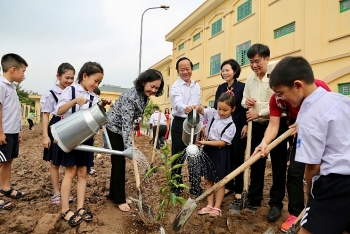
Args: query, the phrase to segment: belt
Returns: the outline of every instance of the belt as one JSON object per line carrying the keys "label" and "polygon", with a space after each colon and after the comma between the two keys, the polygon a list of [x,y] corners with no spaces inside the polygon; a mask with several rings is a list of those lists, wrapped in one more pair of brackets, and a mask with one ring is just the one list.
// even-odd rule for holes
{"label": "belt", "polygon": [[254,121],[253,122],[253,123],[257,123],[261,125],[268,125],[269,121],[260,122]]}
{"label": "belt", "polygon": [[174,119],[183,121],[183,120],[187,119],[186,118],[175,116],[174,115]]}

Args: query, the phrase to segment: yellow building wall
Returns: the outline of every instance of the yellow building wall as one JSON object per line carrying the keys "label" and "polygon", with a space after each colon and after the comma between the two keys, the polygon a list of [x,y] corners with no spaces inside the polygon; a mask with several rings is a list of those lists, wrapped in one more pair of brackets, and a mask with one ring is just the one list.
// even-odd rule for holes
{"label": "yellow building wall", "polygon": [[[340,12],[340,0],[252,0],[252,14],[237,22],[238,7],[248,0],[207,0],[166,35],[166,40],[173,43],[171,66],[172,70],[170,78],[171,85],[178,77],[175,68],[176,61],[182,57],[188,57],[194,64],[199,63],[199,69],[193,71],[192,78],[199,83],[202,89],[202,105],[208,105],[210,100],[214,100],[217,86],[223,82],[220,74],[210,75],[210,57],[220,53],[222,62],[230,58],[236,59],[236,50],[237,46],[248,41],[252,44],[259,43],[268,45],[271,53],[270,61],[276,61],[288,56],[303,56],[310,62],[316,78],[324,80],[334,92],[338,92],[338,84],[350,83],[350,10]],[[274,31],[295,21],[295,31],[275,39]],[[222,31],[211,37],[212,23],[222,18]],[[239,80],[244,82],[246,78],[252,71],[249,64],[241,66],[242,71]],[[193,41],[193,36],[200,32],[201,36],[199,40]],[[165,101],[158,97],[153,101],[161,103]],[[181,51],[178,46],[184,43],[184,47]]]}

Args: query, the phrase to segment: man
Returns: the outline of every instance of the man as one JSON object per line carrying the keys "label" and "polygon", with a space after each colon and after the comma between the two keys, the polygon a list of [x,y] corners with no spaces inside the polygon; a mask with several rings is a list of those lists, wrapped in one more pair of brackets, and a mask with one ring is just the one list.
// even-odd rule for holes
{"label": "man", "polygon": [[298,233],[304,234],[309,233],[350,233],[350,124],[350,99],[343,95],[337,93],[327,92],[324,88],[318,87],[315,81],[312,69],[309,63],[303,57],[286,57],[279,62],[275,69],[271,74],[270,86],[277,94],[293,107],[300,107],[296,122],[298,134],[296,140],[296,151],[295,160],[301,163],[305,163],[305,168],[306,190],[305,192],[307,204],[305,209],[305,213],[300,223],[301,228]]}
{"label": "man", "polygon": [[[174,83],[171,88],[170,95],[172,106],[172,112],[173,120],[171,129],[172,149],[172,155],[173,155],[185,150],[186,146],[182,140],[183,122],[186,118],[188,113],[192,111],[194,105],[200,105],[201,92],[199,84],[191,79],[193,66],[192,62],[186,57],[181,57],[176,63],[176,69],[179,75],[178,79]],[[189,170],[190,176],[190,193],[193,195],[199,195],[202,193],[202,189],[200,187],[200,176],[198,165],[192,165],[195,167]],[[184,162],[185,158],[185,154],[184,154],[174,161],[173,165],[179,164]],[[172,190],[175,195],[179,195],[183,190],[180,188],[173,188]],[[173,172],[171,173],[181,175],[181,168],[179,168],[171,171]],[[182,184],[182,179],[181,177],[177,179]]]}
{"label": "man", "polygon": [[[288,209],[289,215],[286,221],[282,225],[280,229],[286,233],[297,218],[304,207],[304,186],[303,182],[305,165],[302,163],[295,161],[296,143],[296,135],[292,139],[292,144],[290,158],[290,164],[288,168],[287,177],[287,189],[289,202],[288,203]],[[269,105],[270,107],[270,120],[267,128],[265,132],[264,137],[261,142],[259,146],[255,150],[253,155],[259,151],[261,151],[262,156],[265,157],[269,153],[265,150],[267,146],[276,137],[279,130],[279,125],[281,117],[283,113],[287,114],[288,118],[288,124],[290,125],[294,124],[298,114],[301,105],[296,106],[292,106],[290,102],[285,101],[281,96],[274,94],[271,97]],[[323,81],[315,79],[315,83],[317,87],[321,87],[330,92],[329,88]]]}
{"label": "man", "polygon": [[[157,140],[157,149],[160,149],[164,144],[165,135],[168,128],[166,121],[166,118],[164,114],[159,112],[159,108],[158,106],[154,106],[153,109],[153,113],[150,118],[149,122],[150,128],[151,130],[153,127],[153,136],[152,143],[154,143],[154,141]],[[158,135],[158,139],[156,139],[155,139],[156,135],[156,131],[158,122],[159,114],[161,115],[160,119],[160,123]]]}
{"label": "man", "polygon": [[[242,105],[245,108],[250,108],[246,115],[248,121],[252,121],[252,129],[251,152],[259,145],[264,136],[264,133],[269,123],[269,100],[273,93],[269,86],[269,80],[267,72],[270,53],[269,48],[265,45],[259,44],[255,44],[250,47],[247,53],[250,62],[250,66],[254,73],[248,76],[243,94]],[[271,157],[273,184],[270,190],[270,199],[269,203],[270,209],[267,217],[269,221],[276,221],[281,215],[281,211],[283,207],[283,201],[285,194],[285,190],[287,159],[287,141],[285,140],[271,151]],[[246,208],[254,210],[261,205],[261,201],[263,198],[264,176],[266,163],[266,157],[260,159],[251,166],[250,177],[250,183]],[[286,117],[281,117],[279,125],[279,131],[278,136],[287,130],[287,126]]]}

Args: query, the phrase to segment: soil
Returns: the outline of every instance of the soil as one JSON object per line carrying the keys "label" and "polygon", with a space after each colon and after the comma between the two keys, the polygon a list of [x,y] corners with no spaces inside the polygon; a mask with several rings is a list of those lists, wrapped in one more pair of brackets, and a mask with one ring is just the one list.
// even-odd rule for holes
{"label": "soil", "polygon": [[[36,124],[31,132],[26,125],[23,130],[19,157],[13,161],[11,184],[15,188],[23,191],[27,195],[17,200],[8,198],[14,205],[11,211],[0,210],[0,233],[60,233],[64,234],[83,233],[116,233],[120,234],[139,233],[161,233],[159,223],[147,224],[143,223],[133,203],[130,212],[123,212],[112,202],[106,198],[109,189],[110,163],[110,156],[102,153],[102,157],[95,157],[95,168],[97,176],[87,175],[86,207],[93,212],[94,217],[93,221],[88,223],[84,222],[75,228],[71,228],[67,223],[62,220],[60,206],[52,205],[50,199],[53,193],[49,170],[49,163],[42,160],[42,147],[40,126]],[[287,210],[287,197],[285,198],[282,216],[277,222],[267,222],[269,189],[271,185],[271,166],[268,162],[265,177],[264,199],[261,207],[254,213],[243,209],[240,215],[233,215],[227,210],[235,195],[231,194],[224,198],[222,209],[222,216],[218,218],[211,218],[207,215],[199,216],[195,210],[184,227],[178,233],[182,234],[193,233],[263,233],[271,227],[275,233],[280,233],[279,228],[288,215]],[[141,187],[143,202],[148,204],[156,214],[158,206],[158,192],[165,179],[161,173],[157,173],[155,177],[145,178],[145,172],[141,169]],[[135,184],[132,162],[127,159],[126,172],[126,190],[127,196],[137,197],[138,193]],[[135,144],[151,162],[152,147],[149,136],[136,137]],[[173,233],[172,224],[181,207],[171,208],[162,225],[166,233]],[[186,168],[183,172],[184,183],[188,184],[188,174]],[[96,135],[96,145],[102,145],[101,135]],[[206,199],[197,204],[197,209],[206,206]],[[76,185],[74,180],[73,184],[72,195],[76,196]],[[182,195],[187,201],[189,195],[186,190]],[[155,166],[160,163],[159,157],[156,153]],[[64,168],[60,168],[60,175],[62,180],[64,173]],[[76,199],[70,208],[76,211]]]}

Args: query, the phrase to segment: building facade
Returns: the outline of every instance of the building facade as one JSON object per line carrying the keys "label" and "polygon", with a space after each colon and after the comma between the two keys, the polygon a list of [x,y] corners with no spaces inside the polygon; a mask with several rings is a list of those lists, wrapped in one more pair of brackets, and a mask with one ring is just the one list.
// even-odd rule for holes
{"label": "building facade", "polygon": [[202,89],[202,105],[213,105],[217,86],[223,82],[220,73],[220,66],[223,61],[232,58],[236,60],[241,66],[242,70],[239,80],[244,81],[248,75],[252,73],[246,53],[252,44],[259,43],[268,45],[271,52],[270,61],[277,61],[287,56],[303,56],[310,62],[316,78],[324,80],[334,92],[350,95],[350,0],[207,0],[178,25],[166,35],[165,39],[173,44],[172,54],[151,67],[160,70],[166,75],[165,95],[152,100],[163,108],[170,106],[167,90],[177,78],[177,73],[175,69],[175,64],[178,59],[184,56],[190,58],[194,65],[192,78],[199,83]]}

